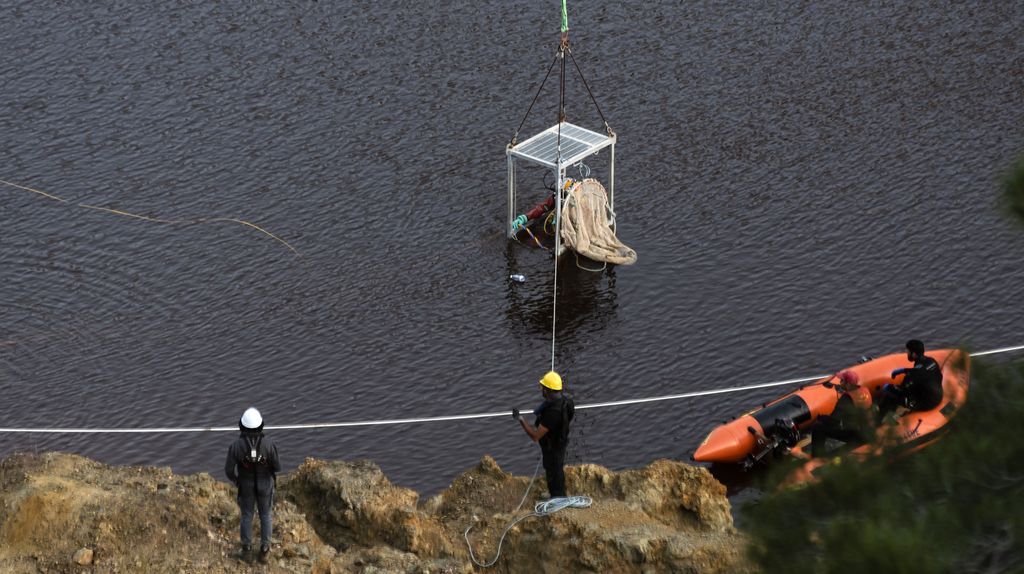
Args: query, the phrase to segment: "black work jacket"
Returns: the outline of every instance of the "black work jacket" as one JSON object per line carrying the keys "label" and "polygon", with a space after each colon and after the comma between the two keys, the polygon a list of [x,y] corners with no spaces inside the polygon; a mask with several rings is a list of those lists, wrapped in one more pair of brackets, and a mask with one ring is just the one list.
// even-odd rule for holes
{"label": "black work jacket", "polygon": [[942,387],[943,377],[941,367],[935,359],[927,356],[922,356],[915,361],[914,366],[905,372],[907,390],[911,395],[933,400],[941,400],[943,392]]}
{"label": "black work jacket", "polygon": [[543,451],[561,451],[565,449],[568,443],[568,436],[570,423],[574,417],[574,404],[571,397],[560,394],[554,398],[547,400],[538,408],[536,421],[534,426],[543,426],[549,430],[538,442]]}
{"label": "black work jacket", "polygon": [[[227,478],[241,490],[258,494],[268,494],[272,491],[276,474],[280,471],[281,467],[276,446],[271,439],[261,433],[243,433],[230,445],[225,464],[225,471]],[[260,462],[253,462],[251,456],[252,445],[258,444],[257,458]]]}

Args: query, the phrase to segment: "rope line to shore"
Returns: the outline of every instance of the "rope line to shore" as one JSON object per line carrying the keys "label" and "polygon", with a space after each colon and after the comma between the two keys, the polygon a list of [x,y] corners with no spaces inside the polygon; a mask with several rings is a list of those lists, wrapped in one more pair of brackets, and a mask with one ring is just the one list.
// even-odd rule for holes
{"label": "rope line to shore", "polygon": [[[416,424],[421,423],[468,420],[503,417],[510,417],[510,409],[496,412],[444,416],[321,423],[294,424],[288,425],[267,425],[264,430],[304,430],[313,429]],[[651,397],[577,405],[576,410],[605,408],[699,397],[738,392],[822,380],[833,374],[818,375],[765,383],[718,389],[714,389]],[[0,434],[22,433],[85,434],[141,434],[207,432],[238,432],[238,426],[229,426],[217,427],[199,427],[113,428],[0,428]],[[1024,350],[1023,345],[970,353],[971,357],[987,356]]]}
{"label": "rope line to shore", "polygon": [[235,223],[249,227],[269,237],[285,246],[297,256],[301,255],[294,247],[282,238],[251,222],[234,218],[222,217],[210,217],[186,220],[168,219],[137,214],[121,210],[106,207],[74,202],[43,191],[0,179],[0,184],[31,192],[65,204],[91,210],[99,211],[145,221],[156,223],[175,225],[194,225],[220,222]]}

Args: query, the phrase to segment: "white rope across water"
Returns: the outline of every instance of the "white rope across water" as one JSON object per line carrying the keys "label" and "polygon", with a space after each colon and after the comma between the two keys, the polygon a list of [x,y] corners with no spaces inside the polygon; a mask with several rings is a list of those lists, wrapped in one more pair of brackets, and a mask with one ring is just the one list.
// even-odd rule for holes
{"label": "white rope across water", "polygon": [[[297,424],[287,425],[267,425],[264,430],[298,430],[351,427],[398,425],[505,417],[510,417],[510,410],[472,414],[426,417],[342,422]],[[684,393],[597,403],[575,406],[577,410],[604,408],[683,399],[738,392],[815,381],[831,376],[832,374],[820,375],[735,387],[688,392]],[[0,428],[0,433],[47,433],[70,434],[123,434],[213,432],[238,432],[238,426],[225,426],[223,427],[165,427],[143,428]],[[970,357],[976,357],[1006,353],[1024,350],[1024,345],[972,353]]]}
{"label": "white rope across water", "polygon": [[979,352],[972,353],[970,354],[971,358],[976,357],[1017,351],[1024,350],[1024,345],[1019,346],[1008,347]]}

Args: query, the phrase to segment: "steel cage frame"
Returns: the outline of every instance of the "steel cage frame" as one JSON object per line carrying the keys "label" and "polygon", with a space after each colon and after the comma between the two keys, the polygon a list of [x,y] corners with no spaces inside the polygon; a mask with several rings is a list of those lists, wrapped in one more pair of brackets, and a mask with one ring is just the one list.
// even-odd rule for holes
{"label": "steel cage frame", "polygon": [[555,203],[556,214],[555,247],[556,256],[563,252],[560,240],[561,216],[566,169],[606,148],[610,148],[609,173],[609,208],[614,214],[614,174],[616,134],[603,135],[567,122],[561,122],[519,143],[511,143],[506,147],[507,165],[508,213],[506,222],[508,237],[513,237],[516,232],[514,225],[517,193],[516,170],[516,161],[520,160],[552,170],[556,178],[556,189],[558,193],[558,199]]}

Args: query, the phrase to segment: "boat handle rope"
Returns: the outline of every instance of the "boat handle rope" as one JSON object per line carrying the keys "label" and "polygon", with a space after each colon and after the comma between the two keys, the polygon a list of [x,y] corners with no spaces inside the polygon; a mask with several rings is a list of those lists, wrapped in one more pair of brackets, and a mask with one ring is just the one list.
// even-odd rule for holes
{"label": "boat handle rope", "polygon": [[[505,417],[509,416],[508,410],[494,412],[444,416],[338,422],[279,425],[267,425],[264,430],[300,430],[332,428],[397,425]],[[832,376],[825,374],[773,382],[660,396],[594,403],[575,406],[577,410],[606,408],[716,395],[815,381]],[[113,428],[0,428],[0,433],[109,434],[142,434],[204,432],[238,432],[238,426],[211,427]],[[1024,345],[1020,345],[972,353],[971,358],[1012,352],[1024,350]]]}

